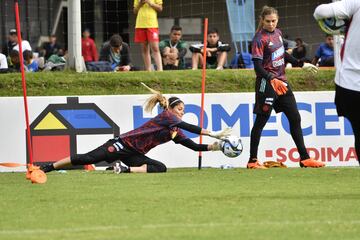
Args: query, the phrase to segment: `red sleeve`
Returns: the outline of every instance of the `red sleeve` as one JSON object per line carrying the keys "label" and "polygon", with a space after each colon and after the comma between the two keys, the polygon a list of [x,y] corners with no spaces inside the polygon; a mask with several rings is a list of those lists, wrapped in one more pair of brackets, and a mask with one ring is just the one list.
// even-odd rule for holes
{"label": "red sleeve", "polygon": [[252,42],[252,58],[255,59],[263,59],[264,51],[264,47],[265,43],[260,32],[258,32],[254,37],[253,41]]}

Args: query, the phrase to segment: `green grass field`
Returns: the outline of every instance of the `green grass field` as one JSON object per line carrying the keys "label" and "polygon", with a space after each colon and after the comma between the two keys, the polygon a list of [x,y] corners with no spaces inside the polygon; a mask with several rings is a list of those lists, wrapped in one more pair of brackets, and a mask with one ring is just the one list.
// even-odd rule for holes
{"label": "green grass field", "polygon": [[[48,183],[41,185],[32,184],[25,180],[25,173],[0,173],[0,240],[39,240],[66,239],[77,240],[144,239],[148,240],[161,239],[171,240],[182,239],[208,240],[233,239],[274,239],[278,240],[309,239],[360,239],[360,180],[357,168],[294,169],[274,169],[255,171],[243,169],[204,169],[200,171],[196,169],[171,169],[166,174],[130,174],[118,175],[102,171],[90,172],[80,171],[56,172],[48,174]],[[199,93],[201,88],[201,71],[173,71],[169,72],[91,73],[78,74],[71,72],[59,72],[27,74],[28,92],[29,96],[140,94],[148,93],[146,89],[140,86],[141,80],[156,89],[160,89],[165,93]],[[206,92],[253,92],[255,73],[250,70],[234,70],[214,71],[208,70]],[[294,91],[310,91],[333,90],[334,70],[322,70],[316,75],[311,75],[300,70],[293,69],[286,72]],[[20,74],[0,74],[0,96],[21,96],[22,92]]]}
{"label": "green grass field", "polygon": [[360,239],[360,181],[358,168],[296,169],[276,169],[260,170],[230,169],[226,170],[216,169],[171,169],[166,174],[128,174],[118,175],[102,171],[90,172],[80,171],[56,172],[48,174],[48,183],[41,185],[32,184],[25,180],[25,173],[0,173],[0,240],[14,240],[23,239],[30,240],[71,239],[77,240],[108,239],[207,239],[277,239],[317,239]]}
{"label": "green grass field", "polygon": [[[201,92],[201,71],[183,70],[181,71],[148,72],[142,71],[137,72],[97,73],[77,73],[68,71],[62,72],[48,72],[30,73],[26,74],[28,94],[30,96],[56,96],[79,95],[107,95],[130,94],[145,94],[149,92],[139,84],[143,82],[154,88],[162,90],[165,93],[197,93]],[[206,85],[206,92],[211,93],[238,92],[254,92],[255,74],[253,70],[234,70],[228,69],[223,71],[207,70]],[[335,69],[321,69],[317,74],[313,75],[298,69],[289,69],[286,73],[288,79],[294,91],[311,91],[334,90],[334,83]],[[21,74],[0,74],[0,96],[22,96]]]}

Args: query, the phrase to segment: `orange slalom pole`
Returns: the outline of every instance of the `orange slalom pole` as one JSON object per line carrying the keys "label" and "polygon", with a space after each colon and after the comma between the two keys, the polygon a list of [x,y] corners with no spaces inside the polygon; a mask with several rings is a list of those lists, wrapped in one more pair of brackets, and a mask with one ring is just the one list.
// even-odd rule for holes
{"label": "orange slalom pole", "polygon": [[[200,127],[203,128],[204,116],[204,96],[205,92],[206,76],[206,70],[207,44],[208,21],[208,18],[205,18],[204,21],[204,39],[203,56],[202,73],[202,77],[201,96],[201,103],[200,122]],[[201,170],[202,164],[202,153],[200,150],[198,158],[198,169]],[[200,144],[202,144],[202,135],[200,135]]]}
{"label": "orange slalom pole", "polygon": [[31,140],[30,130],[29,121],[28,107],[27,98],[26,83],[24,65],[24,61],[22,51],[22,41],[20,23],[19,11],[18,0],[15,0],[15,8],[16,26],[18,39],[19,51],[20,66],[21,70],[22,84],[23,90],[24,106],[25,112],[27,140],[27,145],[29,157],[29,164],[32,165],[33,161],[32,147]]}

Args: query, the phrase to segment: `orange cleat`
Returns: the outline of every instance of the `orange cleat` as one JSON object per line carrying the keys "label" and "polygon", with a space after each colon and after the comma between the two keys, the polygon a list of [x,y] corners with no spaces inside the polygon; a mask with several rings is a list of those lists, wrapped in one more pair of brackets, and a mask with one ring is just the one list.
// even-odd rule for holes
{"label": "orange cleat", "polygon": [[250,169],[267,169],[267,167],[266,167],[258,162],[258,161],[254,162],[250,162],[247,164],[247,168]]}
{"label": "orange cleat", "polygon": [[315,160],[311,158],[308,159],[300,161],[300,167],[306,168],[310,167],[308,168],[318,168],[325,167],[325,164],[323,162]]}

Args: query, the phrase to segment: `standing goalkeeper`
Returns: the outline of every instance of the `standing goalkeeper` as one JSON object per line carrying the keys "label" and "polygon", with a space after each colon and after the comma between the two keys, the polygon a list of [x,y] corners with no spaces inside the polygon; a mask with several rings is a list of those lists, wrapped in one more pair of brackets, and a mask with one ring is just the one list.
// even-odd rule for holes
{"label": "standing goalkeeper", "polygon": [[258,28],[252,42],[252,53],[255,71],[257,76],[256,79],[256,100],[254,110],[256,117],[254,125],[251,131],[250,156],[247,168],[256,169],[266,168],[258,161],[257,154],[262,131],[270,116],[273,107],[276,112],[283,112],[289,121],[291,134],[300,155],[300,167],[323,167],[324,163],[315,160],[309,157],[304,143],[301,125],[301,120],[294,95],[285,76],[285,60],[295,65],[300,66],[305,70],[313,72],[317,72],[317,68],[313,65],[308,63],[304,63],[294,58],[285,52],[281,31],[277,27],[279,15],[276,9],[271,7],[265,6],[261,12]]}

